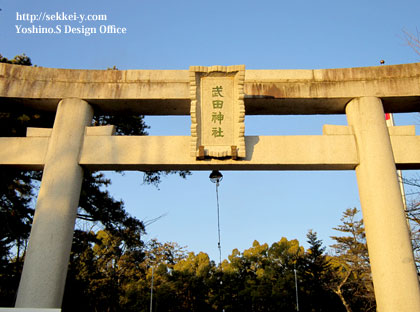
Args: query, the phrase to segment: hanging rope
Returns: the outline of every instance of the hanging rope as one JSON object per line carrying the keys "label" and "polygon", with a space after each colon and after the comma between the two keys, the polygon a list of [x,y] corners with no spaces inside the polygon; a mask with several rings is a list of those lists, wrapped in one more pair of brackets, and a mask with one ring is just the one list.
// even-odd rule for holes
{"label": "hanging rope", "polygon": [[219,202],[218,189],[219,185],[219,181],[217,181],[216,184],[216,190],[217,208],[217,215],[218,233],[218,240],[219,258],[219,262],[221,266],[222,255],[221,257],[221,242],[220,225],[220,219]]}
{"label": "hanging rope", "polygon": [[217,209],[217,215],[218,235],[218,240],[219,258],[219,262],[221,266],[222,255],[221,257],[221,243],[220,224],[220,218],[219,199],[218,192],[219,182],[223,180],[223,175],[217,170],[213,170],[210,175],[209,177],[211,181],[212,182],[216,184],[216,189]]}

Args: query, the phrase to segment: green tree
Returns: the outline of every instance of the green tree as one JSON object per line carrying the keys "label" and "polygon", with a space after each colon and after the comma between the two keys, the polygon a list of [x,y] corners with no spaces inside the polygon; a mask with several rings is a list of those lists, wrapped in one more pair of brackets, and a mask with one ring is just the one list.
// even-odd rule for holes
{"label": "green tree", "polygon": [[6,63],[11,64],[22,65],[31,66],[32,64],[31,59],[27,56],[24,54],[18,55],[16,56],[12,59],[11,60],[4,57],[0,54],[0,63]]}
{"label": "green tree", "polygon": [[224,298],[215,297],[214,301],[223,300],[215,306],[224,308],[228,311],[296,311],[296,304],[294,274],[294,269],[297,268],[300,272],[304,271],[300,257],[304,254],[304,250],[299,244],[297,240],[289,240],[283,238],[278,242],[274,243],[270,246],[254,241],[253,246],[242,253],[235,249],[229,257],[229,261],[225,260],[222,264],[222,272],[223,292],[226,294]]}
{"label": "green tree", "polygon": [[[106,294],[107,288],[103,288],[104,285],[113,285],[117,288],[114,293],[119,295],[117,299],[114,295],[113,303],[116,303],[115,308],[116,311],[142,311],[147,312],[150,308],[150,295],[152,276],[153,278],[153,309],[165,311],[177,311],[177,308],[182,307],[183,297],[178,295],[175,283],[171,280],[174,270],[174,266],[186,257],[184,248],[180,247],[175,243],[161,243],[155,240],[150,241],[136,250],[122,248],[114,248],[115,244],[108,244],[113,241],[106,240],[107,244],[98,246],[94,248],[90,247],[89,254],[104,254],[106,261],[96,261],[95,266],[99,267],[100,274],[95,274],[99,270],[94,267],[93,274],[89,274],[84,280],[91,284],[100,286],[91,296],[96,298],[92,303],[90,311],[94,310],[93,307],[101,311],[105,308],[99,304],[107,303],[107,298],[103,298],[103,294]],[[90,267],[89,257],[82,260],[84,267]],[[82,272],[79,268],[76,272]],[[117,279],[111,278],[117,275]]]}
{"label": "green tree", "polygon": [[[138,288],[143,290],[145,295],[135,311],[149,311],[150,303],[150,289],[152,278],[154,279],[153,295],[153,304],[154,310],[171,311],[178,311],[183,305],[183,292],[180,297],[177,285],[174,281],[174,271],[176,265],[187,257],[185,247],[180,247],[178,244],[169,242],[161,243],[156,240],[151,240],[147,245],[145,252],[146,256],[142,266],[146,274],[145,278],[137,282]],[[135,287],[136,283],[130,285]]]}
{"label": "green tree", "polygon": [[12,306],[15,292],[17,288],[22,267],[24,250],[26,249],[26,245],[32,220],[33,210],[30,205],[31,197],[32,193],[31,188],[31,174],[23,172],[17,172],[16,170],[3,168],[0,172],[0,264],[0,303],[5,304],[2,306]]}
{"label": "green tree", "polygon": [[332,236],[331,238],[337,242],[331,246],[335,250],[336,256],[333,262],[336,269],[336,281],[333,285],[333,290],[340,298],[347,311],[374,311],[376,307],[370,268],[369,258],[364,229],[363,220],[357,218],[358,210],[355,208],[347,208],[341,219],[342,224],[333,229],[344,234],[343,236]]}
{"label": "green tree", "polygon": [[302,258],[305,252],[303,248],[296,239],[292,240],[288,240],[283,237],[280,241],[273,243],[270,248],[268,254],[270,262],[270,266],[266,270],[268,279],[272,281],[272,288],[270,304],[272,311],[296,311],[297,305],[295,282],[295,271],[299,281],[298,288],[298,294],[302,294],[303,286],[300,282],[304,273]]}
{"label": "green tree", "polygon": [[[34,181],[40,177],[39,173],[31,172],[23,172],[14,168],[3,167],[0,171],[0,282],[0,306],[13,306],[16,290],[18,285],[22,267],[24,253],[32,221],[34,211],[31,204],[34,193],[35,184]],[[30,117],[25,114],[14,112],[0,112],[0,136],[15,136],[23,132],[22,127]],[[6,62],[12,64],[31,65],[30,59],[24,55],[17,56],[13,59],[9,60],[0,55],[0,62]],[[39,122],[40,116],[33,114],[32,117],[35,122]]]}
{"label": "green tree", "polygon": [[214,274],[215,267],[214,262],[210,261],[209,256],[205,253],[201,252],[197,254],[190,252],[187,257],[181,260],[173,266],[173,270],[167,279],[171,284],[175,292],[178,303],[178,307],[173,311],[212,311],[211,303],[209,299],[210,287],[210,279]]}
{"label": "green tree", "polygon": [[325,247],[322,246],[322,241],[317,238],[317,233],[310,230],[307,235],[309,248],[302,258],[304,273],[302,277],[302,283],[304,290],[301,295],[302,302],[301,306],[304,311],[339,311],[343,310],[341,303],[331,289],[330,285],[334,278],[333,268],[332,267],[329,260],[325,254]]}
{"label": "green tree", "polygon": [[[72,258],[70,262],[69,275],[67,283],[73,287],[67,287],[63,305],[63,311],[113,311],[130,310],[122,308],[126,305],[127,292],[127,285],[133,282],[137,282],[145,274],[141,267],[144,260],[143,243],[140,239],[135,240],[119,235],[115,235],[103,230],[99,230],[96,234],[92,233],[87,234],[95,237],[85,240],[84,249],[72,250]],[[95,240],[94,245],[88,242]],[[87,235],[86,231],[81,233]],[[79,247],[84,244],[78,244]]]}

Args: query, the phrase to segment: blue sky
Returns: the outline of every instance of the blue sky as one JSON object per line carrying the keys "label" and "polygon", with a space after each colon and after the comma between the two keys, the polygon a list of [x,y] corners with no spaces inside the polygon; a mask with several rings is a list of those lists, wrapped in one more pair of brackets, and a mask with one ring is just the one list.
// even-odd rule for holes
{"label": "blue sky", "polygon": [[[420,1],[210,1],[147,1],[141,0],[131,1],[4,1],[0,1],[0,54],[10,58],[25,52],[37,66],[82,69],[105,69],[114,65],[121,69],[187,69],[192,65],[226,65],[245,64],[247,69],[307,69],[376,66],[382,58],[387,65],[416,62],[420,59],[404,42],[402,29],[415,32],[419,24]],[[355,175],[353,171],[277,172],[251,172],[225,171],[220,191],[222,250],[224,259],[234,247],[243,250],[250,247],[254,239],[271,244],[284,236],[290,239],[296,238],[305,245],[307,230],[314,229],[327,246],[331,243],[330,236],[335,234],[332,228],[340,223],[341,214],[348,207],[360,207]],[[141,173],[129,172],[125,176],[109,173],[113,180],[111,193],[125,201],[128,211],[144,221],[163,214],[167,215],[149,227],[146,239],[157,238],[162,241],[175,241],[195,252],[205,251],[214,259],[218,259],[215,186],[208,179],[209,172],[195,172],[185,181],[174,175],[164,179],[159,190],[152,186],[142,185]],[[107,14],[107,21],[78,23],[66,21],[39,21],[32,24],[43,27],[54,27],[67,24],[76,27],[98,27],[103,24],[127,28],[127,35],[95,34],[88,36],[81,34],[18,34],[16,25],[33,27],[28,21],[17,21],[17,13],[44,14],[62,13],[71,14]],[[345,116],[260,116],[246,118],[246,135],[276,135],[321,134],[323,124],[346,124]],[[147,117],[151,135],[189,135],[189,116],[183,117]],[[417,124],[420,117],[405,114],[396,117],[396,124]]]}

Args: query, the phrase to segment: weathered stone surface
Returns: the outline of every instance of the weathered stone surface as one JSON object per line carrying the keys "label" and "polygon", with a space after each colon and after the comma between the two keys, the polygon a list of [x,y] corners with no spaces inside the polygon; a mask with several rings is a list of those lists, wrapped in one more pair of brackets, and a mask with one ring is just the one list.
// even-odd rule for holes
{"label": "weathered stone surface", "polygon": [[[16,300],[16,307],[23,308],[57,308],[61,306],[63,296],[75,222],[83,176],[83,171],[78,162],[81,149],[85,135],[86,126],[91,123],[93,111],[89,104],[82,100],[74,99],[63,99],[59,104],[51,135],[48,139],[49,144],[45,154],[45,163],[28,245],[25,256],[25,260]],[[31,156],[31,151],[27,151],[27,155]]]}
{"label": "weathered stone surface", "polygon": [[[247,156],[240,161],[209,159],[203,162],[189,155],[190,145],[190,137],[185,136],[169,137],[139,136],[93,136],[89,135],[85,137],[80,159],[80,164],[91,169],[100,170],[151,170],[168,169],[211,170],[215,165],[224,170],[352,170],[358,165],[357,152],[353,135],[342,132],[347,128],[331,134],[331,129],[327,130],[328,134],[321,136],[297,136],[289,137],[259,136],[245,137],[247,148]],[[28,138],[0,138],[0,165],[11,165],[33,170],[42,170],[48,145],[48,137],[32,137]],[[390,136],[396,165],[400,169],[420,169],[420,136],[408,135],[402,135],[398,134]]]}
{"label": "weathered stone surface", "polygon": [[[127,70],[123,71],[107,70],[80,70],[60,69],[0,64],[0,106],[11,108],[26,105],[36,106],[48,110],[55,110],[60,98],[75,97],[86,100],[97,109],[110,112],[134,112],[147,115],[190,115],[189,70]],[[420,63],[398,65],[356,68],[309,70],[246,70],[244,87],[246,115],[283,114],[344,114],[346,104],[353,98],[363,96],[375,96],[381,98],[386,112],[399,112],[418,111],[420,104]]]}
{"label": "weathered stone surface", "polygon": [[406,222],[406,217],[396,170],[392,144],[389,135],[389,131],[385,121],[383,107],[380,99],[373,97],[362,97],[352,100],[347,106],[346,111],[349,125],[353,127],[355,139],[356,139],[360,164],[355,169],[358,182],[360,199],[362,209],[366,235],[377,307],[377,311],[420,311],[420,288],[412,250],[409,231]]}

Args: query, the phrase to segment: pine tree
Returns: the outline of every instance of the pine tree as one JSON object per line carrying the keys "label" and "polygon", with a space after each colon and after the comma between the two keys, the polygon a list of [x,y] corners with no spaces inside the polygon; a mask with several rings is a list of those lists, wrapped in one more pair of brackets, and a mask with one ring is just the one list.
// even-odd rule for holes
{"label": "pine tree", "polygon": [[304,265],[303,284],[305,291],[301,294],[302,301],[301,305],[304,311],[341,311],[342,306],[329,286],[333,279],[333,274],[331,265],[325,253],[326,248],[322,246],[322,241],[317,238],[317,233],[310,230],[307,235],[309,247],[302,260]]}
{"label": "pine tree", "polygon": [[343,233],[343,236],[332,236],[331,238],[337,242],[331,246],[335,250],[336,256],[332,261],[336,269],[336,283],[333,285],[333,289],[340,298],[348,311],[374,311],[376,306],[371,275],[368,251],[365,236],[363,221],[357,219],[358,210],[355,208],[349,208],[344,212],[341,221],[344,223],[333,229]]}

